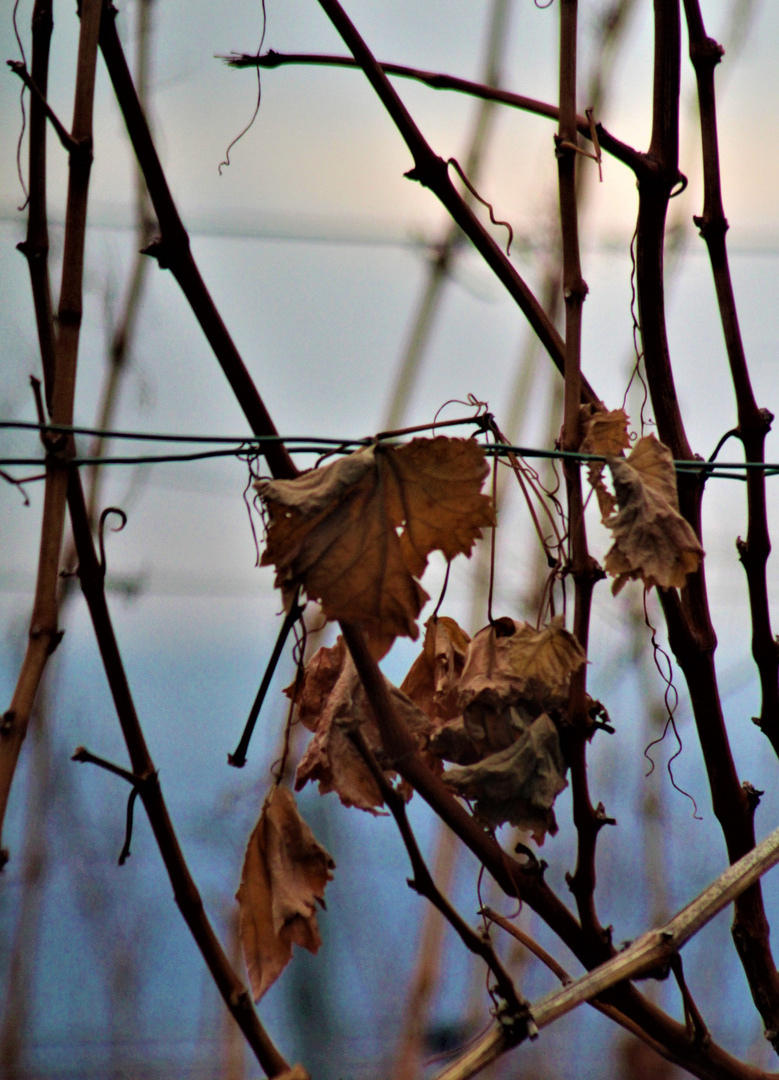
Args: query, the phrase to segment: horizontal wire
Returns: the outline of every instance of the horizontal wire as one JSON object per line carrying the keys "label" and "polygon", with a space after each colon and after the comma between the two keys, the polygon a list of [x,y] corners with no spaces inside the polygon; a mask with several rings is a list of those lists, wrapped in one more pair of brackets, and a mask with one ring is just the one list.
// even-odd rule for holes
{"label": "horizontal wire", "polygon": [[[0,421],[0,429],[43,431],[58,434],[80,434],[110,439],[199,444],[228,444],[224,448],[173,454],[76,457],[70,463],[76,466],[118,465],[136,465],[187,462],[226,457],[248,458],[262,455],[262,445],[286,443],[292,453],[327,454],[348,454],[352,449],[370,446],[379,439],[393,437],[414,432],[467,424],[480,425],[481,418],[471,417],[385,433],[372,437],[338,439],[326,437],[263,435],[240,437],[121,431],[20,421]],[[751,462],[727,462],[682,459],[672,461],[677,472],[717,478],[745,480],[744,472],[761,469],[767,476],[779,475],[779,463]],[[527,458],[570,461],[581,463],[607,463],[607,456],[570,451],[519,446],[505,443],[489,443],[484,445],[485,454],[502,458],[511,454]],[[34,467],[43,464],[43,457],[0,457],[0,466]]]}
{"label": "horizontal wire", "polygon": [[354,440],[332,439],[323,437],[314,439],[308,436],[253,435],[247,436],[212,436],[100,429],[87,427],[49,424],[42,424],[35,422],[13,421],[0,420],[0,429],[11,429],[43,431],[55,433],[89,435],[106,439],[121,439],[145,441],[199,443],[207,444],[220,443],[240,444],[251,443],[277,443],[281,442],[300,443],[314,442],[337,446],[350,444],[359,445],[368,445],[372,440],[368,438]]}

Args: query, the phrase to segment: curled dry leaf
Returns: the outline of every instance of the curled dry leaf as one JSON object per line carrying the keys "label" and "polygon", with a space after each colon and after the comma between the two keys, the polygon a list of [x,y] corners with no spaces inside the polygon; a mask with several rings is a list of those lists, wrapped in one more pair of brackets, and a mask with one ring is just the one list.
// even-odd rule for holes
{"label": "curled dry leaf", "polygon": [[583,650],[558,617],[539,630],[527,624],[504,618],[481,630],[469,644],[459,686],[457,706],[462,715],[447,721],[434,732],[430,748],[444,759],[459,763],[444,773],[444,779],[459,795],[476,800],[476,811],[493,826],[509,822],[532,832],[539,844],[547,831],[556,832],[553,804],[556,796],[566,785],[564,760],[556,726],[548,712],[564,708],[571,675],[587,661]]}
{"label": "curled dry leaf", "polygon": [[276,980],[292,957],[292,945],[296,944],[316,953],[322,944],[316,919],[316,903],[324,907],[324,891],[335,867],[333,859],[317,841],[305,821],[300,817],[292,792],[275,786],[266,800],[247,846],[237,898],[239,905],[239,932],[254,1000],[258,1001]]}
{"label": "curled dry leaf", "polygon": [[[296,696],[294,684],[285,692],[297,702],[299,720],[314,734],[297,768],[295,786],[298,791],[308,782],[318,781],[320,793],[337,792],[344,805],[357,807],[375,814],[385,803],[374,777],[348,737],[349,730],[359,727],[367,744],[381,762],[382,752],[380,735],[365,692],[343,638],[339,637],[334,647],[320,649],[307,666]],[[430,721],[424,712],[400,690],[387,681],[394,708],[415,737],[420,748],[426,747],[431,727]],[[400,786],[406,798],[411,796],[411,788]]]}
{"label": "curled dry leaf", "polygon": [[670,450],[652,435],[639,439],[628,459],[610,458],[608,463],[613,479],[619,511],[604,517],[604,524],[612,531],[614,542],[605,559],[605,570],[616,577],[611,591],[616,595],[628,580],[641,579],[647,588],[657,585],[663,588],[684,587],[688,574],[697,570],[704,552],[693,530],[679,512],[675,470]]}
{"label": "curled dry leaf", "polygon": [[418,637],[416,620],[428,596],[418,583],[431,551],[440,549],[448,560],[462,553],[469,555],[482,527],[495,523],[491,499],[480,491],[489,470],[482,447],[473,439],[417,439],[400,447],[378,444],[293,480],[261,481],[256,486],[268,513],[267,545],[261,563],[276,565],[276,582],[288,602],[299,583],[310,598],[318,600],[328,618],[361,622],[374,655],[380,658],[398,635]]}
{"label": "curled dry leaf", "polygon": [[476,701],[489,705],[505,701],[512,693],[537,703],[542,707],[566,690],[571,674],[586,662],[586,655],[574,636],[564,628],[562,616],[557,616],[539,630],[526,623],[504,618],[481,630],[470,644],[460,684],[460,706],[466,709]]}
{"label": "curled dry leaf", "polygon": [[[611,457],[621,455],[622,451],[630,446],[630,440],[627,428],[629,418],[623,409],[606,411],[588,403],[580,408],[583,437],[580,452]],[[588,466],[588,479],[596,494],[602,518],[608,517],[616,508],[616,500],[603,481],[604,463],[591,462]]]}
{"label": "curled dry leaf", "polygon": [[410,669],[400,688],[435,723],[451,720],[459,714],[458,699],[460,680],[470,639],[454,620],[445,616],[428,619],[423,650]]}
{"label": "curled dry leaf", "polygon": [[546,833],[555,834],[557,829],[553,806],[557,794],[567,786],[564,774],[566,769],[556,726],[545,712],[527,724],[512,744],[472,765],[450,767],[443,776],[449,786],[461,796],[476,800],[475,811],[494,826],[508,823],[532,833],[537,843],[542,844]]}
{"label": "curled dry leaf", "polygon": [[580,448],[580,453],[608,456],[616,456],[631,445],[627,429],[629,417],[622,408],[610,411],[598,409],[593,404],[582,405],[580,411],[583,438]]}

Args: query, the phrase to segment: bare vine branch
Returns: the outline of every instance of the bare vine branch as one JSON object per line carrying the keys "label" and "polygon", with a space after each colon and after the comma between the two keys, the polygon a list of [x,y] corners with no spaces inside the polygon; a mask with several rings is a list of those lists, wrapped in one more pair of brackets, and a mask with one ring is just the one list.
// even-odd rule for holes
{"label": "bare vine branch", "polygon": [[[720,174],[715,87],[715,70],[723,55],[723,48],[706,34],[698,0],[683,0],[689,35],[690,58],[696,73],[702,136],[704,203],[702,215],[694,218],[708,249],[738,410],[738,435],[743,443],[746,461],[765,461],[765,439],[774,418],[768,410],[759,408],[755,399],[748,370],[730,272],[726,241],[728,225],[723,209]],[[767,517],[765,478],[762,470],[749,470],[747,477],[748,531],[746,540],[737,540],[738,552],[746,573],[752,616],[752,652],[759,671],[762,695],[761,711],[757,722],[779,755],[779,648],[772,632],[767,590],[766,565],[771,548]]]}
{"label": "bare vine branch", "polygon": [[[38,322],[53,356],[48,365],[52,381],[49,392],[51,418],[54,423],[68,426],[72,423],[82,306],[83,270],[88,190],[91,164],[92,122],[98,37],[102,0],[85,0],[82,6],[71,138],[76,149],[71,151],[57,335],[42,325],[47,322],[45,307],[50,294],[35,271],[32,286],[42,289],[35,306]],[[46,476],[36,590],[27,648],[11,702],[3,718],[3,736],[0,740],[0,834],[18,758],[47,659],[59,643],[58,602],[59,565],[64,526],[69,458],[73,456],[73,437],[46,439]],[[43,121],[35,126],[36,147],[31,165],[36,174],[35,246],[25,253],[31,261],[46,251],[45,222],[45,153],[40,144],[45,138],[45,110],[37,95],[34,100]],[[47,44],[39,60],[39,73],[45,87]],[[43,23],[42,35],[50,18],[50,11],[36,12]]]}

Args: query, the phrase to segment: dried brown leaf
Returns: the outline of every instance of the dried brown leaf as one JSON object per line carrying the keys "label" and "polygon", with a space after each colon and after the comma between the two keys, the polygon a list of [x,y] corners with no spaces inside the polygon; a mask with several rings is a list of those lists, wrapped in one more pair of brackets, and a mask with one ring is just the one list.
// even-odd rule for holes
{"label": "dried brown leaf", "polygon": [[588,480],[596,495],[602,519],[608,518],[617,508],[617,501],[614,495],[607,489],[603,479],[604,464],[592,462],[588,466]]}
{"label": "dried brown leaf", "polygon": [[583,453],[607,456],[616,456],[631,445],[627,429],[629,417],[622,408],[611,411],[599,410],[591,405],[585,405],[580,407],[583,439],[579,450]]}
{"label": "dried brown leaf", "polygon": [[475,811],[493,826],[509,823],[533,834],[537,843],[542,844],[547,831],[553,835],[557,830],[553,806],[557,794],[568,785],[564,776],[566,768],[556,727],[547,714],[543,713],[532,721],[512,744],[472,765],[451,767],[444,774],[444,780],[458,795],[475,800]]}
{"label": "dried brown leaf", "polygon": [[437,724],[455,718],[459,712],[457,701],[460,680],[470,639],[454,620],[445,616],[428,619],[423,650],[414,662],[400,687],[403,692]]}
{"label": "dried brown leaf", "polygon": [[[299,719],[314,734],[297,768],[295,786],[298,791],[308,782],[318,781],[320,794],[336,791],[344,805],[357,807],[375,814],[384,804],[383,796],[372,774],[348,736],[350,730],[358,726],[367,744],[380,760],[382,756],[381,739],[368,699],[343,639],[339,637],[334,647],[320,649],[307,666],[296,697]],[[431,727],[429,717],[400,690],[387,681],[394,708],[416,738],[421,749],[426,747]],[[286,690],[289,696],[295,696],[295,684]],[[411,788],[401,787],[405,796],[410,798]]]}
{"label": "dried brown leaf", "polygon": [[405,446],[375,445],[291,481],[261,481],[256,486],[268,512],[267,544],[261,563],[276,565],[276,582],[288,601],[299,583],[310,598],[318,600],[328,618],[361,622],[375,656],[383,656],[397,635],[418,637],[416,619],[428,596],[415,579],[422,575],[430,552],[440,549],[448,560],[462,553],[469,555],[482,527],[495,522],[491,499],[480,491],[489,469],[481,446],[473,440],[440,438],[415,440]]}
{"label": "dried brown leaf", "polygon": [[324,907],[324,891],[335,867],[333,859],[316,840],[311,830],[298,813],[294,797],[287,789],[275,786],[265,803],[247,846],[237,898],[239,905],[239,932],[254,1000],[258,1001],[276,980],[292,957],[292,945],[297,944],[316,954],[321,944],[316,918],[316,903]]}
{"label": "dried brown leaf", "polygon": [[640,439],[627,459],[610,458],[608,463],[613,479],[619,511],[604,518],[604,523],[612,532],[614,543],[605,560],[605,569],[616,578],[612,586],[612,593],[617,594],[628,580],[641,579],[647,588],[657,585],[663,588],[684,587],[688,574],[697,570],[704,552],[693,530],[679,512],[675,470],[670,450],[651,435]]}
{"label": "dried brown leaf", "polygon": [[566,689],[570,675],[586,662],[586,655],[574,636],[564,628],[562,616],[558,616],[539,630],[526,623],[503,618],[480,631],[470,643],[465,666],[460,682],[460,706],[465,709],[477,701],[490,707],[501,706],[519,696],[543,705]]}
{"label": "dried brown leaf", "polygon": [[[627,429],[629,418],[623,409],[606,411],[591,404],[587,404],[580,407],[580,412],[583,435],[580,451],[584,453],[608,456],[618,456],[631,445]],[[588,478],[597,498],[602,518],[609,516],[616,508],[616,499],[607,489],[603,480],[604,463],[590,462],[588,466]]]}
{"label": "dried brown leaf", "polygon": [[564,707],[571,675],[587,661],[583,650],[558,617],[540,630],[504,617],[478,633],[470,644],[460,684],[459,704],[464,715],[448,722],[435,732],[430,746],[439,756],[460,766],[446,770],[443,777],[458,794],[476,800],[476,811],[494,826],[509,822],[531,832],[541,844],[546,833],[557,831],[553,808],[556,795],[566,786],[564,762],[556,726],[548,711]]}

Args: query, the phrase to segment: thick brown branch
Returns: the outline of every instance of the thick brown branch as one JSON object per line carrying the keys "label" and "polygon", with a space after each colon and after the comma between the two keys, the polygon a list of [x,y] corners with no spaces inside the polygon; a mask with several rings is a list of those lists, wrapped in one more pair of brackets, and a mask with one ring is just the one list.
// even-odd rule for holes
{"label": "thick brown branch", "polygon": [[[63,252],[62,277],[58,315],[59,332],[54,342],[47,326],[46,304],[51,297],[38,269],[33,276],[39,329],[46,336],[45,347],[55,344],[53,362],[46,365],[53,380],[48,395],[52,422],[66,426],[72,425],[78,349],[81,320],[86,219],[91,159],[92,121],[98,33],[102,0],[84,0],[81,11],[72,136],[80,151],[71,155]],[[11,703],[0,726],[0,833],[17,762],[47,659],[58,643],[58,600],[59,564],[65,517],[68,457],[72,456],[73,438],[47,440],[46,477],[36,589],[27,647]],[[45,136],[45,110],[42,111],[43,129],[37,124],[34,168],[36,173],[36,245],[28,258],[42,261],[45,276],[45,154],[41,144]],[[39,66],[45,86],[47,65],[40,59]],[[45,24],[51,13],[38,13]]]}
{"label": "thick brown branch", "polygon": [[[701,125],[704,181],[704,203],[702,215],[694,219],[708,248],[738,412],[738,431],[748,461],[765,461],[765,439],[773,418],[767,411],[759,408],[754,397],[741,335],[729,265],[726,242],[727,222],[722,204],[715,90],[715,69],[723,54],[722,47],[706,35],[698,0],[684,0],[690,43],[690,57],[696,73]],[[779,755],[779,650],[772,631],[767,589],[766,566],[771,547],[767,518],[765,475],[760,469],[747,472],[748,527],[747,540],[738,540],[738,551],[747,576],[752,620],[752,651],[759,671],[762,695],[761,712],[757,721]]]}
{"label": "thick brown branch", "polygon": [[[639,207],[637,253],[637,279],[641,328],[647,376],[660,437],[677,459],[692,457],[677,401],[666,331],[663,277],[664,226],[668,202],[677,175],[680,60],[680,0],[655,0],[655,54],[652,140],[648,155],[654,164],[653,174],[639,182]],[[714,811],[722,827],[731,863],[747,853],[754,845],[753,805],[739,782],[722,713],[713,656],[717,641],[709,612],[704,569],[702,564],[680,596],[670,590],[661,595],[671,645],[685,675],[710,786]],[[769,932],[759,882],[737,899],[734,935],[751,990],[771,1039],[779,1046],[779,982],[769,944]],[[702,484],[694,476],[680,477],[679,496],[681,511],[700,537]]]}

